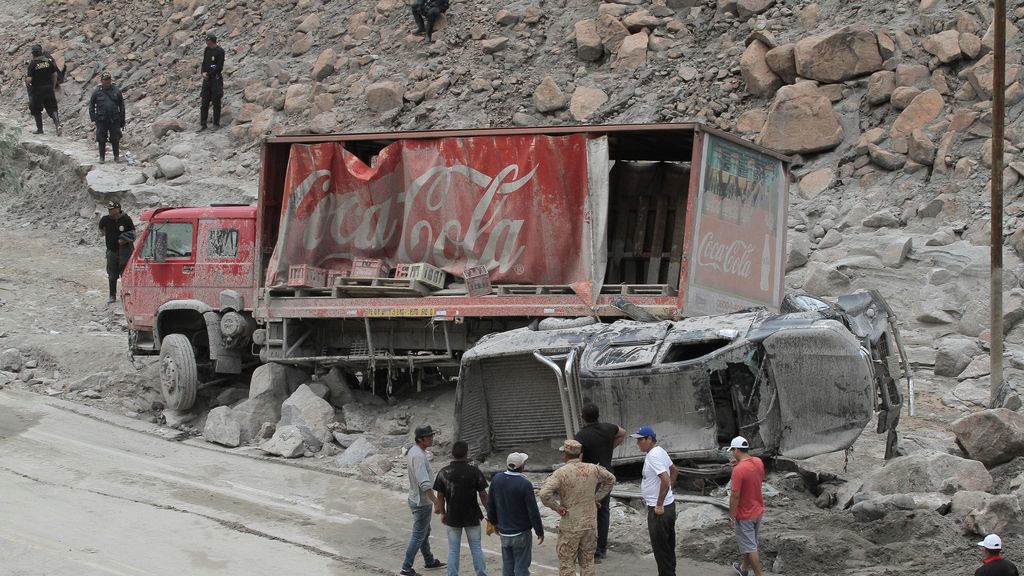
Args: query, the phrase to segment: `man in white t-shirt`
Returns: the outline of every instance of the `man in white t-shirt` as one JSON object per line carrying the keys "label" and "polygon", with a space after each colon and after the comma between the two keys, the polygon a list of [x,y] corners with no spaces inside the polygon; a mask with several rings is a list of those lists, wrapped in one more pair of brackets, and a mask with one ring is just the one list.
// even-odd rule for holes
{"label": "man in white t-shirt", "polygon": [[667,452],[658,445],[655,431],[649,426],[643,426],[630,436],[636,440],[638,449],[646,454],[643,468],[641,492],[648,509],[648,529],[652,547],[658,568],[658,576],[676,576],[675,536],[675,527],[676,513],[672,488],[676,482],[678,471]]}

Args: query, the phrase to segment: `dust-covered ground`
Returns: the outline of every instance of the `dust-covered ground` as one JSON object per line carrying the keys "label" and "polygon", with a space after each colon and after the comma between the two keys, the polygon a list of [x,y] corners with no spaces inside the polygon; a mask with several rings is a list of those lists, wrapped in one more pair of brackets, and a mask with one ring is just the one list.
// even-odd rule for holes
{"label": "dust-covered ground", "polygon": [[[4,127],[1,140],[0,213],[6,224],[0,231],[0,349],[18,348],[28,361],[15,380],[1,384],[79,402],[146,422],[167,425],[153,359],[141,358],[134,366],[127,357],[126,328],[120,305],[105,304],[102,242],[95,230],[101,199],[110,195],[89,184],[99,178],[114,190],[134,172],[124,165],[92,166],[87,142],[30,137]],[[777,574],[907,575],[925,573],[942,575],[965,574],[978,564],[977,537],[965,533],[962,518],[945,510],[896,510],[877,520],[860,521],[840,506],[827,507],[848,481],[856,481],[882,466],[883,440],[869,428],[851,450],[798,463],[775,462],[765,486],[767,510],[762,539],[764,565]],[[442,431],[434,450],[435,469],[443,464],[451,443],[454,383],[439,379],[426,383],[420,392],[407,388],[389,402],[366,392],[354,391],[359,405],[344,414],[350,428],[360,428],[385,457],[376,466],[339,468],[337,456],[346,452],[335,445],[294,464],[361,476],[389,494],[406,489],[403,449],[409,444],[409,427],[427,421]],[[965,412],[967,405],[949,400],[950,383],[920,370],[917,382],[917,417],[902,419],[902,446],[911,453],[927,450],[958,452],[947,424]],[[727,566],[737,554],[723,511],[707,503],[684,503],[679,507],[678,552],[684,558]],[[650,558],[644,511],[637,500],[615,499],[612,507],[611,554],[617,558]],[[203,409],[244,396],[248,383],[241,380],[208,392],[199,402]],[[200,436],[205,415],[201,409],[169,422],[188,436]],[[724,481],[685,484],[682,495],[725,497]],[[998,490],[1009,491],[1020,467],[1014,464],[992,471]],[[621,469],[618,490],[638,491],[636,469]],[[200,180],[183,186],[186,193],[200,199],[216,197]],[[255,183],[241,179],[232,181],[217,175],[242,197]],[[530,463],[530,478],[539,483],[547,476],[540,463]],[[558,524],[555,513],[544,510],[545,525],[553,530]],[[1014,557],[1016,535],[1008,533],[1009,556]],[[138,216],[138,203],[125,206],[130,215]],[[120,193],[132,201],[143,196]]]}

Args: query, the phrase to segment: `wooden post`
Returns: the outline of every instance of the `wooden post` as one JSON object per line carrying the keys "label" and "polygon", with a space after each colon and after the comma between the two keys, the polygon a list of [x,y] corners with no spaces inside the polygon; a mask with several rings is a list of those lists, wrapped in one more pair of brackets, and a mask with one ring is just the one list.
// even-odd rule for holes
{"label": "wooden post", "polygon": [[1005,0],[995,0],[994,19],[994,63],[992,113],[991,217],[990,278],[990,296],[991,318],[990,337],[991,341],[990,356],[991,371],[990,408],[1001,407],[1007,395],[1007,388],[1003,380],[1002,361],[1003,350],[1002,291],[1003,261],[1002,257],[1003,241],[1003,155],[1005,103],[1005,31],[1006,13]]}

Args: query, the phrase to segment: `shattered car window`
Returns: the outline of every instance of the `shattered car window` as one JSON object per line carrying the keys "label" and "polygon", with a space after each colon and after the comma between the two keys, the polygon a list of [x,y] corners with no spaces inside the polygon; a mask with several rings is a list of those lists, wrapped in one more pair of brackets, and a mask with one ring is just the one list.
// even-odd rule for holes
{"label": "shattered car window", "polygon": [[607,369],[616,369],[650,365],[656,355],[660,342],[655,342],[648,344],[624,345],[609,346],[597,359],[595,363],[596,367]]}

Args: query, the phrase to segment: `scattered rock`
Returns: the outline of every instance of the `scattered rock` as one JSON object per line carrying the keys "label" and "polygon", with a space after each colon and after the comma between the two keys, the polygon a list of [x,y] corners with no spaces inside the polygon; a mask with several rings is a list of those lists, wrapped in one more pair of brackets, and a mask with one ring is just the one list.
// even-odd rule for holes
{"label": "scattered rock", "polygon": [[167,117],[161,117],[154,121],[151,126],[151,129],[155,138],[160,139],[170,132],[180,132],[184,131],[185,127],[181,120],[177,118]]}
{"label": "scattered rock", "polygon": [[16,348],[9,348],[0,353],[0,370],[16,372],[20,371],[24,364],[24,358],[21,352]]}
{"label": "scattered rock", "polygon": [[404,86],[394,81],[384,81],[371,84],[365,89],[364,95],[368,108],[375,112],[385,112],[402,106],[403,102],[403,96],[405,92]]}
{"label": "scattered rock", "polygon": [[936,492],[951,493],[956,490],[969,490],[986,491],[992,488],[993,481],[991,475],[979,461],[961,458],[942,452],[930,452],[924,451],[888,460],[882,468],[868,474],[863,485],[863,490],[878,492],[882,494],[902,494],[914,492]]}
{"label": "scattered rock", "polygon": [[481,49],[484,54],[493,54],[504,50],[508,45],[509,39],[505,37],[497,37],[493,38],[489,38],[481,41]]}
{"label": "scattered rock", "polygon": [[382,476],[391,470],[393,465],[390,459],[386,455],[380,454],[371,454],[358,463],[359,472],[368,476]]}
{"label": "scattered rock", "polygon": [[337,59],[337,55],[333,49],[327,48],[319,55],[312,68],[312,74],[314,81],[320,82],[335,73],[335,63]]}
{"label": "scattered rock", "polygon": [[996,408],[975,413],[954,421],[950,428],[957,438],[957,442],[971,458],[977,460],[990,467],[1009,461],[1024,453],[1024,415],[1002,408]]}
{"label": "scattered rock", "polygon": [[930,89],[916,96],[894,123],[890,131],[893,138],[905,137],[916,129],[923,128],[940,114],[944,106],[944,101],[942,95],[934,89]]}
{"label": "scattered rock", "polygon": [[632,72],[643,66],[646,61],[649,37],[646,30],[630,35],[623,39],[616,53],[616,57],[612,64],[613,69],[620,72]]}
{"label": "scattered rock", "polygon": [[896,86],[896,76],[894,71],[882,70],[871,75],[868,81],[867,90],[867,99],[870,105],[878,105],[889,101]]}
{"label": "scattered rock", "polygon": [[902,223],[898,217],[889,209],[885,209],[874,213],[869,216],[862,221],[862,225],[868,228],[880,228],[884,227],[895,228],[900,227]]}
{"label": "scattered rock", "polygon": [[778,90],[759,138],[760,144],[787,154],[803,154],[831,150],[842,142],[844,131],[830,101],[812,82],[801,82],[791,86],[784,86]]}
{"label": "scattered rock", "polygon": [[552,78],[549,75],[542,80],[533,93],[533,100],[535,108],[542,113],[546,113],[556,111],[565,108],[568,99]]}
{"label": "scattered rock", "polygon": [[165,178],[169,180],[179,177],[185,173],[185,164],[178,158],[171,155],[164,155],[155,160],[160,174]]}
{"label": "scattered rock", "polygon": [[875,34],[864,25],[854,25],[801,39],[796,44],[795,51],[796,71],[799,76],[828,83],[837,83],[882,69],[883,62]]}
{"label": "scattered rock", "polygon": [[319,451],[319,445],[326,442],[330,442],[333,438],[330,426],[335,422],[334,408],[325,400],[314,393],[309,386],[303,384],[286,400],[281,404],[281,417],[278,424],[278,429],[287,426],[295,426],[301,430],[308,430],[317,442],[305,442],[314,452]]}
{"label": "scattered rock", "polygon": [[906,259],[912,248],[912,240],[909,236],[888,244],[884,249],[882,256],[882,263],[888,267],[893,268],[898,268],[902,266]]}
{"label": "scattered rock", "polygon": [[948,337],[939,341],[937,348],[934,370],[935,376],[945,376],[954,377],[960,374],[970,363],[972,358],[981,354],[983,350],[977,340],[972,338]]}
{"label": "scattered rock", "polygon": [[581,122],[585,120],[595,113],[603,105],[607,102],[608,96],[600,89],[581,86],[576,88],[571,98],[569,107],[572,117],[576,120]]}
{"label": "scattered rock", "polygon": [[594,19],[587,19],[575,23],[574,27],[578,58],[584,61],[596,61],[603,57],[604,53],[604,46],[601,37],[598,32],[597,23]]}
{"label": "scattered rock", "polygon": [[868,149],[869,155],[872,161],[878,166],[886,170],[897,170],[903,167],[906,163],[907,159],[904,155],[886,150],[874,144],[869,144]]}
{"label": "scattered rock", "polygon": [[765,60],[771,70],[783,80],[787,84],[791,84],[795,83],[797,78],[795,56],[795,44],[791,43],[778,46],[771,49],[765,54]]}
{"label": "scattered rock", "polygon": [[303,433],[297,426],[283,426],[276,429],[272,438],[259,446],[260,450],[275,455],[281,456],[285,458],[295,458],[303,455],[306,450],[306,446]]}
{"label": "scattered rock", "polygon": [[783,80],[773,72],[765,60],[765,56],[769,49],[765,44],[758,40],[753,40],[740,57],[740,71],[749,92],[754,95],[765,98],[773,96],[778,89],[783,85]]}
{"label": "scattered rock", "polygon": [[1019,532],[1024,517],[1018,497],[1014,495],[995,495],[990,497],[978,508],[968,513],[964,519],[963,524],[965,531],[981,536],[993,533]]}
{"label": "scattered rock", "polygon": [[380,452],[366,437],[358,437],[342,454],[337,457],[335,461],[338,466],[342,468],[353,468],[358,466],[364,459]]}
{"label": "scattered rock", "polygon": [[961,56],[960,41],[960,33],[956,30],[947,30],[939,33],[930,35],[925,38],[922,44],[923,48],[929,53],[937,57],[939,61],[945,64],[958,60]]}
{"label": "scattered rock", "polygon": [[227,406],[220,406],[210,411],[207,417],[203,432],[203,438],[209,442],[220,444],[229,447],[238,447],[241,443],[241,428],[239,422],[233,417],[231,408]]}

